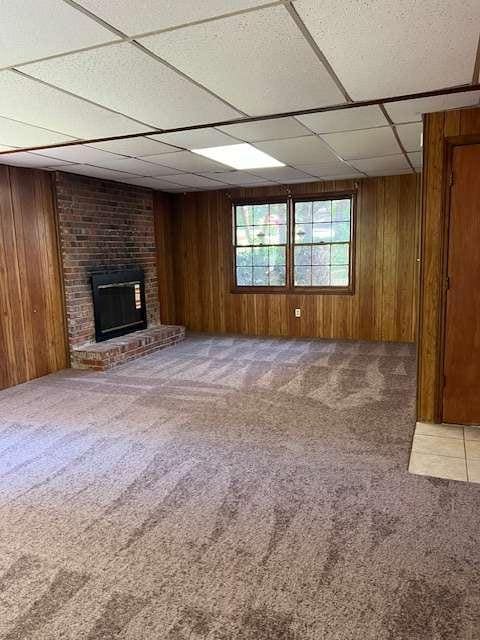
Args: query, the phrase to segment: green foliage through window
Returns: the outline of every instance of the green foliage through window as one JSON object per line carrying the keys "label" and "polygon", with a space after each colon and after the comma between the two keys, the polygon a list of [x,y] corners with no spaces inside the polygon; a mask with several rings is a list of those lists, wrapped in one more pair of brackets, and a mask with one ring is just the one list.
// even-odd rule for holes
{"label": "green foliage through window", "polygon": [[281,289],[298,288],[338,288],[345,289],[350,286],[350,268],[352,236],[352,196],[335,198],[301,199],[291,201],[251,204],[238,204],[234,206],[234,256],[235,286],[242,287],[277,288]]}

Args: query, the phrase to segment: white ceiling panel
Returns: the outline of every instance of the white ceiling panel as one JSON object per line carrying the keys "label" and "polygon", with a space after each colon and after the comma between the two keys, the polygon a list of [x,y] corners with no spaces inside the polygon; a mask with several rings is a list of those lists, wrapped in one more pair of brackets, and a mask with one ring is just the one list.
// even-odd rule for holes
{"label": "white ceiling panel", "polygon": [[14,154],[0,155],[0,164],[4,164],[16,166],[39,168],[55,168],[58,166],[62,166],[66,165],[65,161],[58,160],[26,152],[19,152]]}
{"label": "white ceiling panel", "polygon": [[340,161],[336,163],[317,164],[309,165],[298,165],[302,170],[311,175],[319,177],[349,175],[356,174],[355,170],[347,164]]}
{"label": "white ceiling panel", "polygon": [[92,163],[98,166],[118,171],[122,171],[142,176],[151,177],[160,175],[162,172],[158,164],[151,163],[141,159],[112,156],[112,158],[99,161]]}
{"label": "white ceiling panel", "polygon": [[422,114],[471,106],[478,105],[480,101],[480,91],[472,91],[459,94],[455,94],[390,103],[386,103],[385,107],[389,115],[394,123],[406,123],[422,120]]}
{"label": "white ceiling panel", "polygon": [[[319,182],[319,178],[318,177],[310,176],[306,175],[306,176],[299,178],[294,178],[286,179],[281,183],[284,184],[298,184],[314,182]],[[279,183],[277,180],[277,184]]]}
{"label": "white ceiling panel", "polygon": [[479,34],[480,14],[480,2],[476,0],[466,0],[450,2],[443,0],[385,0],[381,2],[362,2],[354,0],[296,0],[294,5],[310,32],[354,100],[400,95],[471,82]]}
{"label": "white ceiling panel", "polygon": [[381,110],[377,105],[339,110],[302,116],[298,116],[298,120],[307,126],[308,128],[317,133],[324,133],[348,131],[365,129],[377,127],[387,126],[388,122]]}
{"label": "white ceiling panel", "polygon": [[364,159],[352,161],[352,165],[359,170],[371,176],[394,175],[397,173],[408,172],[412,172],[403,154],[399,154],[397,155]]}
{"label": "white ceiling panel", "polygon": [[413,153],[409,153],[407,154],[414,168],[418,169],[422,167],[423,165],[423,153],[421,152],[415,152]]}
{"label": "white ceiling panel", "polygon": [[31,147],[45,145],[62,143],[75,139],[64,134],[61,134],[5,118],[0,117],[0,144],[16,147]]}
{"label": "white ceiling panel", "polygon": [[325,181],[339,181],[357,179],[361,179],[365,177],[363,173],[353,171],[352,169],[351,173],[343,175],[343,174],[338,175],[334,175],[322,176],[318,179]]}
{"label": "white ceiling panel", "polygon": [[90,138],[139,133],[148,129],[125,117],[118,115],[30,79],[11,71],[2,71],[0,75],[0,116],[8,117],[41,127],[61,132],[74,137],[83,138]]}
{"label": "white ceiling panel", "polygon": [[114,140],[95,143],[90,146],[113,153],[133,157],[143,157],[151,155],[156,155],[178,151],[176,148],[142,136],[142,137]]}
{"label": "white ceiling panel", "polygon": [[57,59],[40,62],[21,68],[25,73],[126,115],[158,128],[171,128],[234,118],[240,114],[209,93],[181,76],[165,65],[154,59],[129,43],[122,43],[98,49],[76,53]]}
{"label": "white ceiling panel", "polygon": [[259,121],[260,122],[241,123],[219,127],[220,130],[237,138],[246,142],[251,142],[283,139],[304,136],[311,133],[294,118],[289,117],[283,118]]}
{"label": "white ceiling panel", "polygon": [[34,154],[44,155],[67,162],[82,164],[93,164],[104,161],[113,161],[116,159],[122,159],[122,157],[85,145],[71,145],[67,146],[63,146],[31,152]]}
{"label": "white ceiling panel", "polygon": [[216,16],[243,10],[266,4],[270,0],[204,0],[200,1],[178,0],[128,0],[77,0],[79,4],[123,32],[131,35],[149,32],[173,27],[196,21],[213,18]]}
{"label": "white ceiling panel", "polygon": [[103,43],[118,39],[114,34],[61,0],[0,0],[0,67],[4,67]]}
{"label": "white ceiling panel", "polygon": [[222,183],[203,176],[185,173],[186,174],[178,174],[172,177],[172,181],[174,180],[176,184],[189,187],[202,188],[216,188],[220,189],[224,188]]}
{"label": "white ceiling panel", "polygon": [[225,171],[225,165],[213,161],[202,156],[199,156],[188,151],[182,151],[169,154],[164,154],[160,156],[149,156],[149,162],[157,162],[162,165],[186,172],[206,172],[218,170],[219,171]]}
{"label": "white ceiling panel", "polygon": [[256,169],[251,171],[256,175],[264,179],[268,179],[279,182],[286,182],[296,180],[302,181],[312,177],[303,171],[290,167],[276,167],[274,168]]}
{"label": "white ceiling panel", "polygon": [[150,136],[152,139],[186,149],[199,149],[219,146],[237,144],[237,140],[214,128],[201,129],[181,132],[175,132]]}
{"label": "white ceiling panel", "polygon": [[420,151],[422,146],[422,141],[423,123],[412,123],[395,126],[402,144],[407,152],[413,152]]}
{"label": "white ceiling panel", "polygon": [[199,24],[141,39],[142,44],[179,69],[249,115],[263,114],[345,102],[343,96],[283,6],[276,6],[211,22]]}
{"label": "white ceiling panel", "polygon": [[243,171],[237,171],[233,170],[228,172],[200,172],[205,177],[220,181],[220,182],[231,185],[236,185],[240,186],[246,184],[252,184],[257,182],[259,183],[264,182],[264,178],[258,177],[247,172]]}
{"label": "white ceiling panel", "polygon": [[336,162],[337,158],[328,147],[316,135],[310,135],[297,138],[293,138],[255,143],[255,146],[269,154],[276,159],[291,165],[323,163],[328,162]]}
{"label": "white ceiling panel", "polygon": [[400,148],[390,127],[379,128],[347,132],[342,132],[322,135],[322,139],[326,141],[338,154],[341,157],[346,160],[395,154],[399,152]]}
{"label": "white ceiling panel", "polygon": [[178,189],[179,185],[176,184],[171,181],[149,177],[126,177],[123,181],[129,184],[150,188],[156,190],[174,189]]}
{"label": "white ceiling panel", "polygon": [[122,182],[127,178],[131,177],[131,174],[88,165],[86,164],[71,164],[61,168],[61,171],[65,171],[71,173],[102,179],[112,180]]}

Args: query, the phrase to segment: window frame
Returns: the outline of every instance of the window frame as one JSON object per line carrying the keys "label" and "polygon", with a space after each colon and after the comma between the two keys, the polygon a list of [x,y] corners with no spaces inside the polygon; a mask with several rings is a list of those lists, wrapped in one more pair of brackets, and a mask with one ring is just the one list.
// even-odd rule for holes
{"label": "window frame", "polygon": [[[286,196],[279,196],[238,199],[232,200],[231,261],[231,293],[283,294],[314,295],[354,295],[355,288],[356,235],[357,189],[307,194],[290,194]],[[349,257],[349,284],[345,286],[294,286],[294,250],[295,246],[294,237],[294,207],[296,202],[345,199],[351,199]],[[286,246],[286,285],[273,286],[237,285],[236,267],[237,229],[237,206],[275,204],[284,202],[287,206],[287,239]],[[313,245],[319,243],[305,243]]]}

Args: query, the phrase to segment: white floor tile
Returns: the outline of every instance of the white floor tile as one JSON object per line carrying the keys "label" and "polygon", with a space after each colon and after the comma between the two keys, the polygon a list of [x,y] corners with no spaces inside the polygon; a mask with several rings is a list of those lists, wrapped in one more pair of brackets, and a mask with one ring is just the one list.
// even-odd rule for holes
{"label": "white floor tile", "polygon": [[463,439],[439,437],[419,434],[415,434],[412,449],[417,452],[434,455],[447,456],[458,458],[465,458],[465,452]]}
{"label": "white floor tile", "polygon": [[478,441],[480,441],[480,427],[465,426],[464,428],[465,440]]}
{"label": "white floor tile", "polygon": [[432,455],[421,453],[416,451],[412,451],[409,468],[409,473],[420,475],[424,475],[452,480],[467,481],[466,463],[464,458],[456,458],[444,456]]}
{"label": "white floor tile", "polygon": [[468,478],[470,482],[475,483],[480,483],[480,460],[468,459],[467,460]]}
{"label": "white floor tile", "polygon": [[473,459],[480,460],[480,440],[466,440],[465,443],[466,455],[467,459]]}
{"label": "white floor tile", "polygon": [[459,426],[451,426],[425,423],[417,422],[415,434],[427,435],[432,436],[447,437],[459,439],[463,439],[463,427]]}

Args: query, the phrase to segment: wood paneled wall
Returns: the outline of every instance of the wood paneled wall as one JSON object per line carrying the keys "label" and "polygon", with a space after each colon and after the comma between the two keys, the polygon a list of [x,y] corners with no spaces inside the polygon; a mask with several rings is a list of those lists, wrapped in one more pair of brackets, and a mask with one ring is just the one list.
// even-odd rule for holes
{"label": "wood paneled wall", "polygon": [[448,186],[447,169],[450,145],[467,142],[480,142],[480,108],[428,114],[425,118],[424,127],[424,163],[422,199],[422,233],[419,324],[418,335],[418,382],[417,415],[419,420],[437,422],[441,421],[441,403],[443,372],[443,329],[446,271],[446,247],[448,209],[446,205]]}
{"label": "wood paneled wall", "polygon": [[175,324],[176,319],[175,308],[174,270],[172,230],[172,218],[173,198],[175,197],[158,191],[154,193],[154,205],[155,237],[157,253],[158,283],[158,290],[160,305],[160,317],[162,324]]}
{"label": "wood paneled wall", "polygon": [[67,363],[62,293],[52,185],[49,173],[33,170],[0,166],[0,389],[14,385],[65,367]]}
{"label": "wood paneled wall", "polygon": [[[226,191],[193,193],[175,196],[174,211],[170,221],[174,270],[170,288],[166,283],[169,277],[163,276],[164,288],[161,292],[161,307],[174,308],[168,300],[173,294],[175,299],[174,315],[168,317],[194,331],[223,332],[256,335],[316,337],[413,342],[415,337],[417,282],[417,245],[418,237],[420,177],[412,174],[408,175],[352,181],[321,182],[290,186],[294,194],[312,194],[353,189],[358,185],[356,232],[356,282],[354,295],[230,294],[232,224],[231,201]],[[241,198],[282,195],[281,187],[234,190],[229,196]],[[302,318],[295,318],[294,310],[297,306],[302,309]]]}

